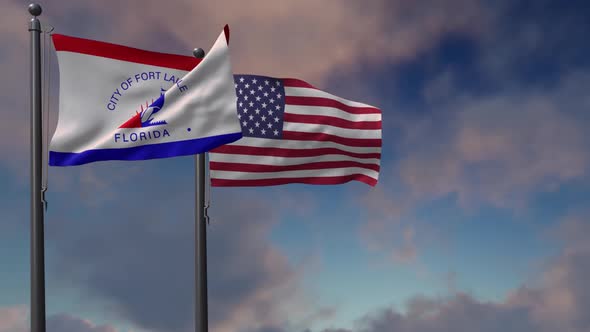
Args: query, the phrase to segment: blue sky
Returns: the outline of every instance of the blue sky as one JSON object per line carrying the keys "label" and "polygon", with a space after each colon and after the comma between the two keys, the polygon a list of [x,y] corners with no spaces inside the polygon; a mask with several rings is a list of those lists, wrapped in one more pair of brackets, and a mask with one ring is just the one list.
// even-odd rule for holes
{"label": "blue sky", "polygon": [[[168,53],[189,54],[194,47],[206,48],[226,22],[232,27],[232,65],[237,73],[299,78],[335,95],[377,106],[383,111],[383,156],[379,184],[373,188],[357,182],[335,186],[290,185],[268,188],[213,188],[209,233],[210,325],[212,331],[350,332],[413,331],[588,331],[590,248],[587,243],[590,199],[588,136],[590,67],[587,44],[589,5],[583,1],[401,1],[262,1],[246,5],[238,0],[174,2],[46,1],[41,21],[53,25],[59,33]],[[192,327],[193,162],[190,156],[145,162],[112,162],[49,170],[49,208],[46,218],[48,332],[190,331]],[[28,150],[28,42],[26,2],[8,1],[0,5],[7,18],[0,23],[0,67],[3,73],[0,97],[4,105],[0,134],[0,332],[28,332],[29,277]],[[52,132],[57,119],[57,64],[52,54],[52,104],[49,125]]]}

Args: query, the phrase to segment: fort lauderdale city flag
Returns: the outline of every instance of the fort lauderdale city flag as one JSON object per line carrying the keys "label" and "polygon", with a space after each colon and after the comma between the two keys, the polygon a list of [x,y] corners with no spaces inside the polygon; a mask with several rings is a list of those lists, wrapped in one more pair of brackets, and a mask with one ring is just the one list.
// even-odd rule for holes
{"label": "fort lauderdale city flag", "polygon": [[197,154],[239,139],[242,135],[236,112],[236,98],[229,54],[229,29],[227,25],[209,52],[202,61],[192,57],[152,52],[113,44],[61,35],[53,35],[53,42],[58,56],[60,75],[60,91],[59,120],[50,145],[49,164],[53,166],[70,166],[105,160],[140,160]]}
{"label": "fort lauderdale city flag", "polygon": [[236,92],[238,99],[238,115],[244,137],[236,142],[216,148],[209,153],[211,181],[212,186],[267,186],[294,183],[319,184],[339,184],[355,180],[374,186],[377,182],[380,168],[381,146],[381,111],[375,107],[337,97],[296,79],[282,79],[251,75],[234,75]]}

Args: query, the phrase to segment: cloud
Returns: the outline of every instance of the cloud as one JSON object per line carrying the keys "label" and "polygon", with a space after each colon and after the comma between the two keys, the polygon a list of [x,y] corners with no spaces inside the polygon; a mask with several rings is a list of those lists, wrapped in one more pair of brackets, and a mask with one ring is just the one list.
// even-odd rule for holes
{"label": "cloud", "polygon": [[481,48],[477,62],[486,75],[497,83],[511,85],[525,82],[530,85],[542,85],[553,80],[565,71],[581,66],[587,67],[588,63],[585,59],[584,52],[580,52],[580,42],[590,29],[586,16],[585,10],[580,10],[583,6],[581,1],[570,2],[568,6],[556,6],[549,0],[543,0],[527,3],[501,0],[495,2],[496,8],[491,14],[495,23],[494,28],[483,31],[479,36],[479,41]]}
{"label": "cloud", "polygon": [[[194,222],[192,200],[192,186],[181,176],[161,176],[147,184],[140,181],[146,174],[132,174],[125,181],[136,184],[131,195],[119,193],[119,199],[84,208],[83,217],[74,213],[64,216],[47,227],[47,244],[56,255],[47,281],[54,291],[75,285],[81,289],[81,295],[97,305],[88,310],[98,310],[113,318],[128,321],[142,328],[155,331],[189,331],[193,325],[194,281]],[[233,194],[224,190],[223,206],[215,204],[210,214],[212,222],[208,230],[209,319],[212,331],[220,332],[276,326],[307,315],[313,308],[299,285],[306,270],[305,263],[294,267],[280,250],[269,242],[269,231],[281,218],[273,204],[280,202]],[[54,205],[56,210],[67,209],[65,201]],[[141,202],[153,202],[147,206]],[[153,200],[154,193],[160,198]]]}
{"label": "cloud", "polygon": [[358,331],[368,332],[379,331],[391,331],[410,332],[419,331],[423,332],[480,331],[502,331],[513,332],[536,331],[536,326],[526,319],[526,309],[519,308],[507,309],[491,303],[480,302],[465,294],[458,294],[447,300],[416,298],[409,303],[407,314],[402,314],[393,309],[382,310],[375,314],[367,316],[358,324],[362,326]]}
{"label": "cloud", "polygon": [[28,316],[28,311],[26,307],[0,307],[0,332],[24,332],[27,330]]}
{"label": "cloud", "polygon": [[[157,51],[190,55],[193,48],[198,46],[207,50],[226,22],[232,27],[232,57],[234,72],[264,74],[273,76],[301,78],[321,87],[333,73],[354,70],[358,62],[378,64],[404,61],[432,47],[442,35],[452,32],[462,32],[471,35],[483,28],[487,13],[479,4],[465,0],[449,0],[443,5],[436,1],[426,0],[410,5],[403,1],[388,1],[358,2],[345,5],[336,0],[318,2],[309,0],[287,3],[272,1],[259,1],[253,4],[235,0],[184,2],[175,0],[174,5],[164,6],[158,1],[132,1],[120,2],[110,0],[99,3],[92,1],[66,1],[54,2],[45,6],[41,21],[55,26],[56,32],[112,42]],[[10,1],[2,6],[7,19],[0,23],[0,57],[0,70],[4,74],[0,96],[7,111],[0,123],[0,150],[1,162],[17,173],[27,159],[28,143],[28,37],[24,26],[29,18],[24,5],[16,1]],[[57,118],[57,61],[52,53],[51,112],[49,130],[53,132]]]}
{"label": "cloud", "polygon": [[[438,47],[428,49],[408,62],[410,68],[419,68],[408,73],[403,65],[390,65],[371,73],[369,80],[379,77],[379,82],[372,85],[373,90],[382,91],[381,95],[374,96],[384,110],[384,146],[380,185],[367,195],[361,205],[366,217],[359,231],[361,241],[369,251],[387,256],[394,262],[416,262],[424,251],[425,233],[435,231],[416,217],[418,210],[426,204],[447,199],[454,201],[465,212],[472,212],[484,206],[523,213],[538,193],[558,191],[566,186],[588,181],[590,136],[585,129],[590,123],[586,110],[590,107],[590,99],[584,88],[590,81],[588,67],[573,61],[572,49],[579,50],[580,34],[589,28],[580,21],[580,14],[570,12],[560,17],[546,11],[546,2],[533,5],[515,19],[514,10],[520,9],[512,2],[500,2],[489,9],[483,20],[494,25],[480,24],[484,28],[466,40],[468,51],[464,53],[463,44],[450,48],[444,45],[444,38],[454,34],[439,36]],[[395,80],[386,78],[389,72],[393,77],[401,72],[400,86],[391,86]],[[396,97],[396,90],[403,96],[407,92],[413,99],[407,103]],[[567,38],[560,37],[567,28],[573,32]],[[347,82],[351,75],[345,75],[340,81]],[[554,57],[555,49],[565,50]]]}
{"label": "cloud", "polygon": [[401,183],[389,180],[365,193],[360,201],[355,199],[355,203],[361,205],[362,221],[358,227],[359,239],[366,249],[380,259],[382,263],[391,264],[410,264],[419,269],[418,273],[424,273],[424,268],[420,262],[420,256],[424,250],[427,243],[431,245],[441,241],[440,234],[435,234],[436,230],[427,223],[419,219],[414,213],[418,202],[404,192]]}
{"label": "cloud", "polygon": [[449,289],[453,293],[445,296],[427,296],[417,295],[408,301],[402,310],[392,307],[384,308],[368,314],[357,320],[353,329],[327,329],[322,332],[378,332],[385,331],[408,332],[461,332],[478,331],[551,332],[555,331],[572,332],[586,332],[590,330],[590,319],[587,314],[590,310],[590,289],[586,286],[590,276],[590,247],[586,239],[590,230],[588,222],[590,215],[586,210],[568,215],[550,232],[553,240],[559,240],[563,248],[559,254],[545,262],[543,270],[538,273],[534,273],[534,277],[520,287],[511,291],[502,301],[483,301],[470,294]]}
{"label": "cloud", "polygon": [[12,2],[2,3],[2,11],[6,18],[0,24],[0,45],[11,45],[0,48],[0,69],[3,74],[0,92],[0,98],[4,110],[0,124],[0,152],[4,157],[0,158],[2,164],[7,165],[12,171],[16,171],[24,177],[25,173],[19,167],[25,158],[29,141],[28,120],[30,111],[28,107],[29,72],[28,41],[27,37],[28,21],[26,11],[26,7]]}
{"label": "cloud", "polygon": [[426,84],[424,91],[435,99],[430,101],[429,107],[433,110],[423,114],[398,113],[400,138],[384,148],[384,155],[394,150],[394,159],[383,163],[381,185],[364,195],[361,201],[364,222],[360,226],[359,233],[361,241],[369,251],[386,254],[392,262],[417,262],[425,243],[429,243],[435,228],[420,220],[416,214],[421,205],[443,199],[452,199],[465,212],[469,213],[483,206],[505,209],[520,213],[526,210],[534,196],[540,193],[557,191],[570,184],[589,180],[590,160],[590,136],[585,128],[590,124],[590,119],[583,110],[590,108],[590,99],[581,87],[590,84],[590,71],[564,74],[558,82],[548,87],[513,88],[477,95],[459,90],[448,71],[432,81],[435,87]]}
{"label": "cloud", "polygon": [[107,325],[102,325],[98,326],[87,320],[82,319],[66,314],[60,314],[49,317],[47,321],[47,331],[50,332],[54,331],[57,332],[117,332],[118,330],[111,326]]}
{"label": "cloud", "polygon": [[590,329],[590,320],[586,314],[590,308],[590,289],[588,289],[586,280],[590,277],[590,265],[588,261],[590,254],[590,247],[586,238],[590,234],[589,219],[590,214],[587,210],[571,213],[564,218],[560,224],[551,231],[552,238],[565,244],[562,253],[548,264],[539,281],[540,287],[524,287],[512,293],[507,302],[511,304],[530,305],[532,318],[547,324],[552,324],[557,328],[566,326],[573,331],[585,331]]}
{"label": "cloud", "polygon": [[[48,332],[117,332],[118,330],[109,325],[102,325],[98,326],[91,322],[68,314],[58,314],[47,317],[46,326]],[[27,307],[0,307],[0,332],[29,332],[29,320]]]}
{"label": "cloud", "polygon": [[399,172],[401,180],[416,199],[432,199],[454,194],[462,206],[486,204],[504,208],[512,208],[525,205],[531,194],[540,191],[552,191],[569,182],[586,177],[590,158],[586,148],[590,140],[585,130],[588,120],[580,116],[579,106],[572,109],[563,106],[570,104],[564,97],[573,98],[582,105],[587,98],[570,83],[585,84],[589,79],[587,73],[583,75],[573,74],[565,76],[556,87],[501,93],[476,98],[457,94],[448,102],[435,105],[437,111],[421,120],[408,124],[406,139],[401,145],[404,152],[393,172]]}
{"label": "cloud", "polygon": [[[100,2],[59,2],[45,9],[43,19],[55,25],[60,32],[160,51],[182,53],[196,46],[206,48],[227,21],[232,27],[232,52],[236,71],[302,78],[320,86],[336,71],[353,71],[358,63],[399,64],[431,50],[445,34],[460,33],[476,37],[490,28],[489,11],[481,3],[463,0],[440,1],[379,1],[343,6],[339,1],[305,1],[289,4],[267,1],[249,5],[235,0],[212,3],[177,2],[174,6],[163,6],[157,1]],[[408,188],[407,197],[378,192],[369,199],[379,208],[361,232],[368,247],[387,252],[394,261],[414,261],[420,252],[415,223],[411,214],[415,202],[455,195],[463,206],[486,204],[502,207],[522,206],[534,191],[551,190],[585,176],[588,164],[585,122],[566,110],[589,106],[584,89],[589,83],[584,75],[568,74],[557,86],[507,89],[495,94],[472,96],[457,92],[452,72],[437,80],[425,94],[437,111],[424,118],[406,118],[405,139],[399,142],[400,159],[395,167],[382,169],[400,176],[399,184]],[[59,282],[80,285],[92,296],[110,303],[112,312],[148,328],[180,331],[191,324],[192,291],[184,285],[192,285],[192,224],[175,222],[191,219],[190,212],[190,191],[177,191],[172,185],[136,186],[129,192],[110,191],[105,172],[91,170],[80,175],[87,201],[102,197],[91,210],[63,213],[62,220],[48,227],[50,245],[58,252]],[[297,297],[299,276],[280,251],[268,243],[268,232],[279,217],[262,202],[248,200],[231,210],[221,210],[211,229],[211,295],[211,321],[220,332],[243,326],[270,330],[284,321],[291,306],[298,307],[298,300],[282,307],[285,298]],[[4,82],[0,96],[8,110],[0,126],[0,155],[6,156],[0,162],[21,171],[27,150],[28,128],[26,105],[27,80],[20,79],[27,70],[27,34],[16,28],[27,20],[24,8],[11,1],[3,9],[9,19],[1,22],[0,45],[11,45],[0,50],[0,68],[11,81]],[[466,294],[444,301],[425,301],[442,320],[458,319],[461,307],[508,320],[507,304],[482,303]],[[534,308],[526,298],[544,298],[538,288],[518,293],[514,301],[537,315],[551,309]],[[132,196],[130,200],[112,206],[120,211],[117,215],[104,210],[104,200]],[[561,289],[554,300],[563,307],[575,302]],[[375,316],[371,321],[396,321],[396,312]],[[429,328],[426,322],[410,322],[400,313],[402,323]],[[151,195],[161,196],[160,206],[147,205]],[[527,36],[535,46],[541,40],[533,29]],[[562,283],[562,273],[555,271],[554,283]],[[487,68],[507,68],[487,61]],[[490,43],[496,50],[505,50],[501,44]],[[156,220],[170,220],[166,228]],[[398,236],[393,247],[390,232]],[[144,178],[129,176],[143,185]],[[510,59],[515,49],[510,49],[505,59]],[[499,54],[489,52],[491,60]],[[230,197],[232,203],[242,197]]]}
{"label": "cloud", "polygon": [[[223,0],[214,4],[207,2],[178,3],[174,6],[163,7],[156,1],[141,1],[141,13],[137,15],[128,15],[137,12],[139,1],[130,1],[118,6],[99,6],[89,2],[83,5],[62,7],[67,11],[79,11],[85,7],[89,9],[84,16],[109,17],[109,25],[92,22],[104,36],[148,45],[153,43],[153,33],[168,35],[181,44],[193,46],[197,42],[201,44],[217,35],[220,28],[227,22],[233,27],[232,39],[234,68],[240,71],[263,73],[282,76],[293,76],[318,82],[334,70],[351,66],[359,59],[372,62],[403,61],[432,46],[442,34],[453,32],[463,32],[470,35],[484,28],[487,15],[484,7],[471,1],[459,0],[446,1],[444,5],[436,1],[423,0],[409,4],[403,1],[376,1],[369,3],[352,3],[345,5],[335,0],[319,2],[305,0],[295,3],[279,3],[272,1],[260,1],[250,5],[236,0]],[[78,23],[67,19],[64,29],[78,28]],[[59,18],[67,18],[66,13],[59,13]],[[146,21],[157,23],[147,26]],[[182,28],[176,22],[183,22]],[[165,17],[175,17],[166,21]]]}

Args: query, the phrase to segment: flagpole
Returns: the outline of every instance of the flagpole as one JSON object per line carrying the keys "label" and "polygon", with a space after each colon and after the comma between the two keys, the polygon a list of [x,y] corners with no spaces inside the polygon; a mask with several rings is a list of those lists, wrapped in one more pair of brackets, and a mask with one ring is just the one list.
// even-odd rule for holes
{"label": "flagpole", "polygon": [[44,215],[42,201],[42,108],[41,65],[41,47],[40,43],[41,25],[37,17],[41,15],[42,9],[39,4],[29,4],[28,10],[33,17],[30,21],[29,29],[31,40],[31,74],[30,99],[31,111],[30,126],[31,152],[30,159],[31,219],[30,276],[31,280],[30,317],[31,332],[45,332],[45,284],[44,261]]}
{"label": "flagpole", "polygon": [[[205,208],[205,187],[207,179],[205,171],[206,169],[206,157],[205,152],[195,155],[195,257],[195,332],[208,332],[208,305],[207,282],[207,244],[206,231]],[[202,58],[206,55],[202,49],[195,48],[192,54],[197,58]]]}

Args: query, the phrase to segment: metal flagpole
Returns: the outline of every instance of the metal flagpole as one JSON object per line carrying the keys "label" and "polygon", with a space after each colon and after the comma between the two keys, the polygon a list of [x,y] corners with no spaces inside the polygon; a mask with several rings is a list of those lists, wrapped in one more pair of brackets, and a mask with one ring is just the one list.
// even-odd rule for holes
{"label": "metal flagpole", "polygon": [[31,243],[30,252],[31,264],[30,269],[31,285],[30,314],[31,332],[45,332],[45,285],[44,262],[44,214],[42,202],[42,99],[41,72],[41,47],[40,43],[41,25],[37,17],[43,12],[40,4],[30,4],[27,9],[33,17],[30,21],[29,29],[31,38],[31,84],[30,88],[31,118],[30,126],[31,150],[30,170],[31,192]]}
{"label": "metal flagpole", "polygon": [[[205,173],[206,163],[206,157],[205,152],[195,155],[195,256],[195,332],[208,332],[208,311],[207,278],[207,253],[205,207],[205,181],[208,180]],[[201,48],[195,48],[192,54],[197,58],[203,58],[206,54]]]}

